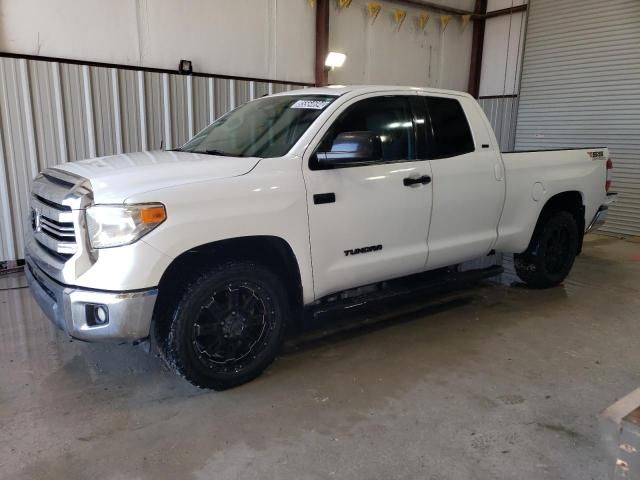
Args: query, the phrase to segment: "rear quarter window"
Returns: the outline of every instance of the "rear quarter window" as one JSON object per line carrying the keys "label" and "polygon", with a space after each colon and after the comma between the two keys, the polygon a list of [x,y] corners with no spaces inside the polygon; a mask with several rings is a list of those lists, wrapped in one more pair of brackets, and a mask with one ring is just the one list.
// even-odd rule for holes
{"label": "rear quarter window", "polygon": [[438,158],[451,157],[475,151],[475,147],[470,127],[462,106],[458,100],[450,98],[434,97],[427,97],[426,102],[431,125],[430,140],[428,143],[429,154],[430,158]]}

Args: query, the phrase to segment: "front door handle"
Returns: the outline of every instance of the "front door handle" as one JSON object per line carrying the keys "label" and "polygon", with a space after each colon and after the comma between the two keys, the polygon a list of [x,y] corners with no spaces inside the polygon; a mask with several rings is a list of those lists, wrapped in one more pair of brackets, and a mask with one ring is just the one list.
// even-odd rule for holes
{"label": "front door handle", "polygon": [[403,179],[403,184],[406,186],[411,186],[419,184],[428,184],[431,182],[431,178],[428,174],[417,178],[409,177]]}

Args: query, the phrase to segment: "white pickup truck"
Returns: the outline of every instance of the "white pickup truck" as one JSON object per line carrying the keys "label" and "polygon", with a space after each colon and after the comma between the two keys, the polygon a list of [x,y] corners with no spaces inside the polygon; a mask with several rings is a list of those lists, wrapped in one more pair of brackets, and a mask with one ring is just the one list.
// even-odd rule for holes
{"label": "white pickup truck", "polygon": [[[345,305],[364,296],[383,297],[399,278],[434,270],[450,280],[458,264],[496,252],[515,252],[515,269],[522,280],[534,289],[555,286],[567,276],[581,247],[584,233],[604,222],[607,213],[610,161],[607,148],[502,154],[488,120],[476,101],[465,93],[424,88],[357,86],[303,89],[253,100],[224,115],[178,150],[124,154],[69,163],[45,170],[33,181],[31,223],[26,240],[25,269],[33,294],[46,315],[69,335],[85,341],[145,342],[150,338],[169,365],[195,385],[221,390],[254,379],[275,359],[287,327],[299,321],[305,312]],[[496,274],[494,268],[479,273]]]}

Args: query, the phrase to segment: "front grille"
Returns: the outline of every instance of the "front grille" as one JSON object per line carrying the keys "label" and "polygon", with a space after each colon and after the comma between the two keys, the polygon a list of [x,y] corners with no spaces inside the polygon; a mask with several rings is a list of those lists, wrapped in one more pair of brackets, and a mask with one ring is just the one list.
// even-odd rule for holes
{"label": "front grille", "polygon": [[74,187],[74,183],[63,179],[49,173],[45,172],[41,173],[45,179],[46,178],[50,183],[61,186],[69,190]]}
{"label": "front grille", "polygon": [[39,227],[45,234],[53,238],[59,242],[76,243],[75,232],[73,222],[60,222],[34,209],[32,212],[32,228],[37,232]]}
{"label": "front grille", "polygon": [[73,256],[78,250],[77,233],[75,229],[74,218],[76,213],[68,203],[74,200],[73,190],[75,184],[52,175],[44,174],[35,180],[32,191],[31,212],[31,225],[36,241],[48,254],[63,262]]}
{"label": "front grille", "polygon": [[73,256],[73,254],[65,253],[67,254],[60,253],[54,250],[53,250],[39,240],[36,240],[40,247],[44,250],[51,256],[55,258],[59,261],[63,263],[67,260]]}
{"label": "front grille", "polygon": [[38,195],[34,195],[35,198],[46,205],[47,205],[57,210],[62,211],[71,211],[71,207],[64,205],[59,204],[42,197],[42,196]]}

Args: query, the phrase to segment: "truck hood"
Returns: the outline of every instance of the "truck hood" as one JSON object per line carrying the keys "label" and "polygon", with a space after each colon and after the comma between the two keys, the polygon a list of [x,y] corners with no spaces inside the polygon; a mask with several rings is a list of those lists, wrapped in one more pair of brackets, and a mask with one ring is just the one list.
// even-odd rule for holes
{"label": "truck hood", "polygon": [[121,203],[131,196],[137,194],[178,185],[210,180],[234,177],[246,174],[253,169],[260,159],[253,157],[230,157],[175,151],[150,151],[102,157],[72,162],[54,167],[89,179],[93,189],[95,203]]}

